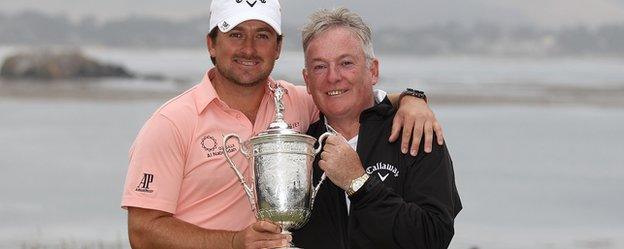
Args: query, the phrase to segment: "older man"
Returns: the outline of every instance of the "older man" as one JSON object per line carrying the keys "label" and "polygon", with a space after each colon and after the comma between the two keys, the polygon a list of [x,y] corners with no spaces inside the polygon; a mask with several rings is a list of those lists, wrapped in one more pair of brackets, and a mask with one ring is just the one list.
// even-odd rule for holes
{"label": "older man", "polygon": [[[280,84],[288,91],[283,100],[286,107],[285,120],[298,131],[306,131],[310,123],[318,119],[318,111],[303,87],[298,87],[286,82],[273,80],[269,76],[280,54],[282,37],[280,5],[277,0],[248,1],[228,0],[214,0],[211,5],[210,32],[206,39],[209,52],[216,67],[207,71],[201,83],[166,103],[153,114],[140,131],[130,151],[130,161],[121,206],[128,209],[128,225],[130,241],[133,248],[272,248],[287,245],[291,236],[280,234],[280,227],[267,221],[256,221],[244,192],[221,152],[222,134],[237,133],[244,140],[265,129],[274,118],[273,94],[267,84]],[[399,119],[399,124],[405,124],[403,135],[409,137],[414,129],[415,141],[419,141],[424,126],[426,133],[425,140],[431,141],[431,127],[437,127],[436,132],[441,131],[432,114],[424,102],[416,98],[403,98],[402,110],[405,106],[411,113]],[[251,178],[249,162],[235,149],[228,147],[234,162],[239,165],[245,177]],[[393,139],[400,135],[398,124]],[[428,118],[415,121],[420,115]]]}
{"label": "older man", "polygon": [[370,30],[358,15],[342,8],[330,11],[324,10],[314,13],[303,30],[303,45],[305,53],[305,67],[303,74],[309,92],[323,115],[320,120],[310,126],[308,133],[317,136],[327,131],[334,131],[342,135],[328,137],[323,150],[316,162],[315,179],[319,178],[322,169],[331,181],[322,185],[317,196],[312,216],[308,224],[293,234],[295,245],[308,249],[317,248],[385,248],[447,248],[454,233],[454,218],[462,208],[455,184],[451,159],[445,146],[435,146],[430,154],[420,153],[415,157],[402,154],[400,145],[387,142],[385,138],[391,133],[392,120],[397,113],[384,94],[372,90],[379,77],[379,61],[374,57]]}

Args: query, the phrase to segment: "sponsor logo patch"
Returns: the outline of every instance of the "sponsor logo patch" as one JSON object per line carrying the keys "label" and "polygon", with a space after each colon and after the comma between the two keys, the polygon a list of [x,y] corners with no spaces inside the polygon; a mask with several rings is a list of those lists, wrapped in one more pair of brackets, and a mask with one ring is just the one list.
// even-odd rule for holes
{"label": "sponsor logo patch", "polygon": [[390,164],[379,162],[375,164],[366,168],[366,173],[370,175],[377,175],[381,181],[386,181],[387,177],[391,175],[396,179],[399,175],[399,170],[394,166]]}
{"label": "sponsor logo patch", "polygon": [[[250,7],[254,7],[257,2],[258,2],[258,0],[254,0],[250,1],[251,0],[245,0],[245,1]],[[242,0],[236,0],[236,3],[241,3],[244,1]],[[259,0],[260,2],[264,4],[265,2],[266,4],[266,0]]]}
{"label": "sponsor logo patch", "polygon": [[149,193],[153,193],[151,192],[155,191],[149,188],[151,183],[154,181],[154,175],[152,174],[144,173],[142,178],[139,184],[135,189],[135,191]]}
{"label": "sponsor logo patch", "polygon": [[225,21],[224,20],[221,24],[221,29],[227,29],[230,25]]}
{"label": "sponsor logo patch", "polygon": [[[223,146],[219,146],[216,138],[210,135],[209,135],[202,137],[201,143],[201,147],[206,151],[206,158],[210,158],[214,156],[219,156],[223,155]],[[230,153],[234,152],[238,150],[235,146],[234,144],[228,144],[226,148],[227,152]]]}

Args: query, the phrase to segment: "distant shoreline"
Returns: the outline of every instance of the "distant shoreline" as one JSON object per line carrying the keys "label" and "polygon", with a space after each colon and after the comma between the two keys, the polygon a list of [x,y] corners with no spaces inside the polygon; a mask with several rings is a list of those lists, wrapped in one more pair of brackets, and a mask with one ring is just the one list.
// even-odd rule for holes
{"label": "distant shoreline", "polygon": [[181,92],[170,90],[134,90],[114,89],[100,88],[86,85],[77,85],[69,88],[66,84],[58,86],[53,83],[38,83],[35,85],[29,85],[25,82],[25,87],[17,84],[3,84],[0,80],[0,98],[27,99],[60,100],[89,100],[110,101],[125,100],[123,101],[142,100],[151,100],[166,99],[175,96]]}
{"label": "distant shoreline", "polygon": [[[492,104],[521,105],[565,105],[611,107],[617,108],[624,107],[624,89],[598,89],[567,87],[552,87],[537,89],[500,89],[492,91],[481,91],[477,89],[444,90],[438,89],[428,93],[430,103],[434,105],[488,105]],[[74,100],[79,101],[142,101],[146,100],[165,101],[187,90],[190,86],[182,84],[164,89],[132,89],[118,88],[86,83],[74,82],[68,83],[46,82],[11,81],[0,79],[0,99]]]}

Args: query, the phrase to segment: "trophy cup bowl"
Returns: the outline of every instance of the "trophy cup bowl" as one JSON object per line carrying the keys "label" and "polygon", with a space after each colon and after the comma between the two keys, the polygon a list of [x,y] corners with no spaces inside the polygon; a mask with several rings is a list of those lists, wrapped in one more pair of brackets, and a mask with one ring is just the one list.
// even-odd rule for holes
{"label": "trophy cup bowl", "polygon": [[[313,172],[312,167],[315,156],[321,151],[323,139],[333,133],[326,132],[319,137],[319,146],[314,149],[315,138],[295,131],[284,121],[284,106],[282,102],[283,94],[288,93],[278,84],[269,82],[268,87],[274,93],[275,109],[276,116],[274,121],[269,125],[268,129],[252,137],[244,143],[237,134],[229,134],[224,136],[222,149],[227,161],[239,179],[250,202],[252,210],[258,220],[268,220],[280,225],[284,233],[290,233],[289,230],[301,228],[308,220],[314,204],[314,198],[326,176],[322,175],[317,186],[313,186]],[[249,160],[254,177],[253,186],[249,186],[226,150],[228,140],[235,137],[239,144],[239,151]]]}
{"label": "trophy cup bowl", "polygon": [[[303,226],[309,219],[316,194],[324,179],[324,174],[316,187],[313,186],[312,166],[315,155],[319,153],[322,147],[322,140],[332,133],[324,133],[319,139],[319,144],[318,148],[313,147],[316,139],[310,136],[293,132],[294,133],[264,134],[256,136],[241,144],[239,151],[250,161],[254,178],[252,188],[244,182],[244,178],[225,150],[224,154],[230,165],[239,178],[248,197],[252,208],[258,220],[268,220],[280,225],[285,233],[290,233],[289,230],[297,229]],[[236,138],[240,144],[240,137],[235,134],[224,135],[224,148],[226,148],[227,141],[232,138]]]}

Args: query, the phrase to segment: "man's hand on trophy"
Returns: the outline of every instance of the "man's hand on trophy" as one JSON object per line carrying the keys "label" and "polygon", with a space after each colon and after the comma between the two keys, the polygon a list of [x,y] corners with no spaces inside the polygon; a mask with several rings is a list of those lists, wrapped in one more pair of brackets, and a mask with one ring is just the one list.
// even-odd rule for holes
{"label": "man's hand on trophy", "polygon": [[361,164],[358,154],[350,147],[345,138],[339,135],[329,135],[325,141],[319,162],[319,166],[326,174],[329,179],[335,184],[344,190],[347,190],[351,184],[351,181],[363,175],[365,172]]}
{"label": "man's hand on trophy", "polygon": [[293,239],[291,235],[281,234],[281,228],[280,226],[269,221],[257,221],[249,226],[245,229],[234,234],[232,238],[232,248],[237,249],[245,249],[268,248],[277,248],[289,246],[289,242]]}

